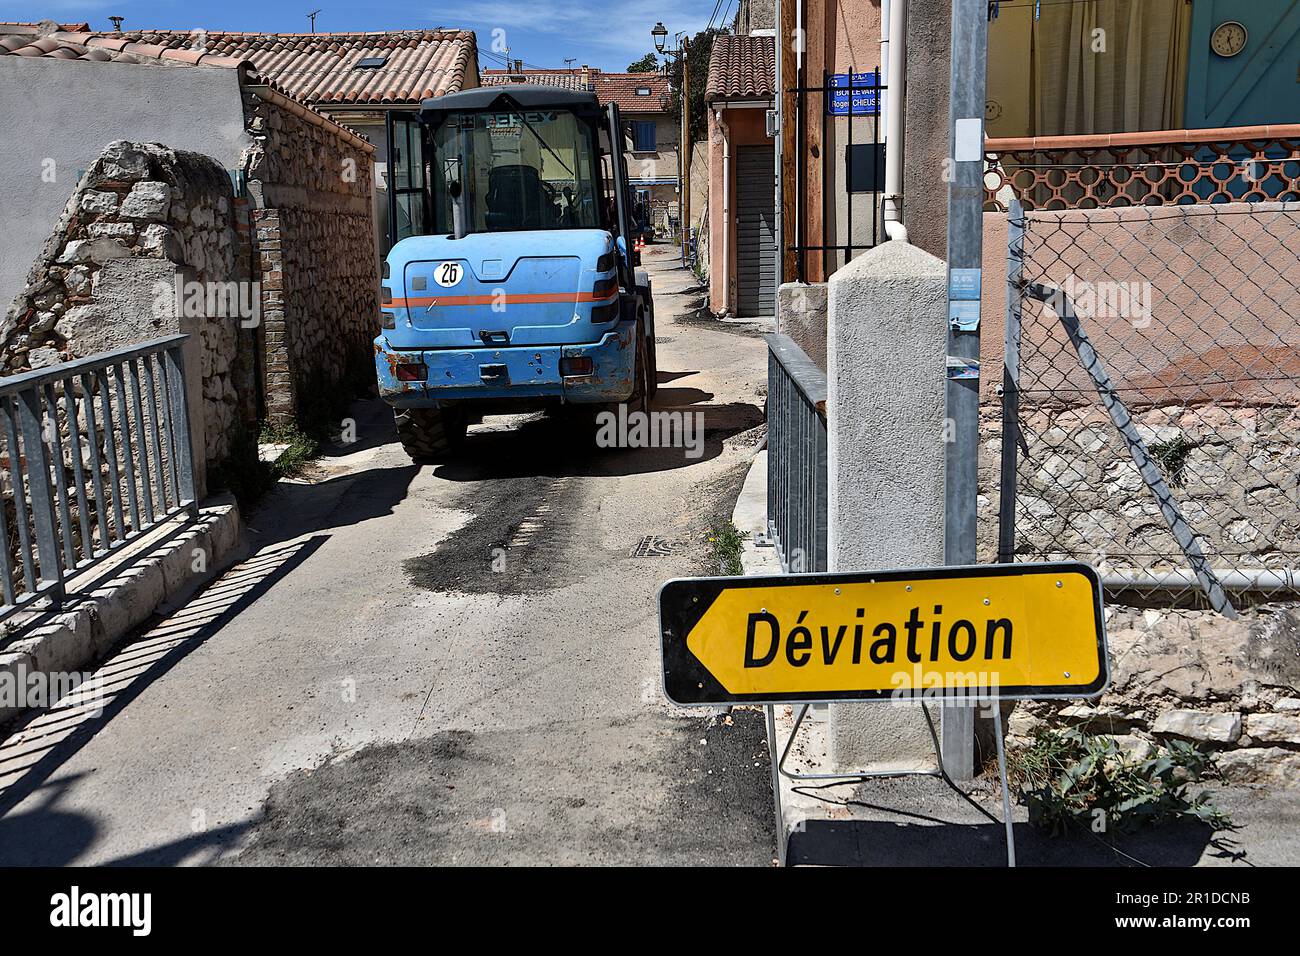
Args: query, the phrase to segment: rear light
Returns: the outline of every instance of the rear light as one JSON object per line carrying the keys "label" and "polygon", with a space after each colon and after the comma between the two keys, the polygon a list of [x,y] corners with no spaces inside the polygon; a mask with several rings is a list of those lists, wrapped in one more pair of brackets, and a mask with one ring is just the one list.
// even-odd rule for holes
{"label": "rear light", "polygon": [[385,304],[391,303],[393,298],[391,288],[386,286],[381,286],[381,302]]}
{"label": "rear light", "polygon": [[594,363],[591,357],[567,357],[560,360],[559,367],[561,376],[582,376],[591,375],[594,371]]}
{"label": "rear light", "polygon": [[610,250],[599,258],[596,265],[596,271],[601,273],[610,271],[615,268],[616,258],[616,254],[614,250]]}
{"label": "rear light", "polygon": [[386,259],[383,263],[382,272],[382,278],[388,278],[390,275],[390,264]]}
{"label": "rear light", "polygon": [[381,329],[388,330],[396,329],[395,312],[385,312],[381,311]]}
{"label": "rear light", "polygon": [[421,363],[411,363],[409,364],[400,364],[396,366],[396,377],[398,381],[411,382],[418,382],[426,380],[427,368],[425,364]]}
{"label": "rear light", "polygon": [[595,282],[593,288],[593,296],[597,299],[604,299],[609,297],[617,292],[618,284],[617,277],[608,277],[610,278],[600,279]]}
{"label": "rear light", "polygon": [[615,321],[619,315],[619,304],[617,300],[616,301],[600,306],[593,307],[591,314],[591,321],[594,323],[605,323]]}

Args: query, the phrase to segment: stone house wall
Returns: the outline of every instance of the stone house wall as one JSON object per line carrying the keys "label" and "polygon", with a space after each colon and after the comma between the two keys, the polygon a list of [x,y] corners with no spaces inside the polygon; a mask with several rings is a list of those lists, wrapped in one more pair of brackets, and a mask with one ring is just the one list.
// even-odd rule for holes
{"label": "stone house wall", "polygon": [[378,278],[372,198],[372,147],[359,137],[275,93],[251,89],[244,92],[249,131],[255,141],[246,164],[262,304],[266,414],[269,421],[278,424],[319,420],[339,392],[354,391],[373,380],[373,338],[378,332]]}
{"label": "stone house wall", "polygon": [[1021,701],[1008,720],[1009,746],[1024,746],[1038,728],[1084,726],[1089,733],[1112,736],[1123,752],[1140,760],[1165,740],[1190,740],[1213,753],[1220,776],[1231,782],[1300,787],[1300,611],[1277,607],[1252,609],[1233,621],[1204,610],[1140,609],[1111,606],[1106,609],[1111,667],[1111,686],[1097,701]]}
{"label": "stone house wall", "polygon": [[[177,298],[177,279],[204,287],[247,282],[250,253],[246,231],[238,230],[231,180],[216,162],[200,154],[172,150],[159,144],[111,143],[82,177],[0,328],[0,365],[6,374],[45,367],[181,331],[190,332],[198,341],[186,349],[187,365],[197,359],[202,398],[203,448],[195,448],[196,460],[212,468],[230,456],[232,435],[238,423],[251,424],[256,416],[251,357],[252,338],[235,317],[187,317]],[[197,371],[187,367],[187,378]]]}

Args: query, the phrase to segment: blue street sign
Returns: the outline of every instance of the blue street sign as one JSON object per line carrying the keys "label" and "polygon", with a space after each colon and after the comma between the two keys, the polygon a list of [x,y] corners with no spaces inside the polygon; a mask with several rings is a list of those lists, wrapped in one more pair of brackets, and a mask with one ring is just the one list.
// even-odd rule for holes
{"label": "blue street sign", "polygon": [[864,73],[834,74],[829,77],[830,92],[826,99],[829,115],[879,115],[879,98],[880,76],[878,70]]}

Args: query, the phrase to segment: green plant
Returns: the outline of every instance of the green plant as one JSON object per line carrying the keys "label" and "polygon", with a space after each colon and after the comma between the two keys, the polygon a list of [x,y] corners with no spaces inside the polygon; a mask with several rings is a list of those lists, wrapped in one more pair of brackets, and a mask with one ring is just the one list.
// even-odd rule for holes
{"label": "green plant", "polygon": [[730,520],[715,522],[708,535],[711,551],[711,557],[717,564],[722,575],[740,575],[744,573],[740,558],[743,545],[743,536]]}
{"label": "green plant", "polygon": [[263,443],[282,444],[288,445],[270,466],[272,480],[299,474],[306,463],[316,457],[321,443],[318,438],[308,434],[294,425],[278,426],[266,425],[259,440]]}
{"label": "green plant", "polygon": [[1178,487],[1183,484],[1185,464],[1191,451],[1195,446],[1193,442],[1180,435],[1168,441],[1151,443],[1148,447],[1149,454],[1159,463],[1171,486]]}
{"label": "green plant", "polygon": [[[279,478],[298,474],[307,461],[316,457],[320,442],[293,426],[267,426],[257,438],[245,428],[239,427],[233,436],[230,453],[224,462],[209,472],[209,484],[214,489],[224,489],[233,494],[242,511],[249,512],[271,488]],[[289,446],[272,463],[261,460],[258,447],[259,443],[285,444]]]}
{"label": "green plant", "polygon": [[1207,793],[1189,794],[1189,785],[1202,779],[1212,766],[1211,756],[1190,742],[1169,741],[1148,758],[1137,758],[1124,752],[1111,737],[1090,734],[1079,728],[1037,731],[1028,747],[1012,752],[1010,773],[1029,808],[1030,823],[1058,835],[1075,823],[1092,830],[1124,832],[1181,819],[1196,819],[1218,830],[1231,825],[1229,818],[1213,804]]}

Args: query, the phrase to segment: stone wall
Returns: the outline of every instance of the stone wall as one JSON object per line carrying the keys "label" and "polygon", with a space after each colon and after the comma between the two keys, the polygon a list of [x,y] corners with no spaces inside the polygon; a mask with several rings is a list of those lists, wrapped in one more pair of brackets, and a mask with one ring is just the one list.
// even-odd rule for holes
{"label": "stone wall", "polygon": [[6,375],[85,357],[181,331],[197,335],[198,343],[185,351],[199,360],[202,397],[203,460],[210,468],[228,457],[235,423],[252,421],[255,407],[249,358],[251,336],[242,334],[238,318],[187,314],[177,298],[177,278],[202,288],[246,281],[250,254],[246,236],[237,229],[230,177],[211,159],[158,144],[111,143],[83,175],[28,276],[27,284],[8,310],[0,334],[0,363]]}
{"label": "stone wall", "polygon": [[[1133,420],[1212,567],[1219,569],[1279,569],[1300,567],[1300,407],[1279,405],[1260,406],[1218,404],[1209,407],[1165,406],[1133,410]],[[1038,406],[1022,412],[1015,522],[1018,561],[1076,558],[1110,568],[1164,571],[1188,565],[1116,428],[1102,409]],[[980,559],[991,560],[996,556],[1001,443],[1000,409],[985,405],[982,417]]]}
{"label": "stone wall", "polygon": [[244,95],[250,135],[256,140],[246,164],[262,300],[265,396],[267,420],[278,424],[318,420],[337,395],[367,387],[373,381],[373,338],[378,332],[378,278],[372,198],[371,147],[364,140],[287,99],[266,92],[249,90]]}
{"label": "stone wall", "polygon": [[1113,735],[1122,750],[1142,758],[1164,739],[1188,739],[1213,752],[1221,777],[1232,782],[1300,787],[1300,613],[1295,609],[1263,608],[1246,613],[1236,622],[1204,611],[1135,609],[1113,606],[1106,609],[1112,677],[1110,689],[1095,703],[1044,701],[1018,703],[1008,722],[1009,745],[1023,746],[1038,727],[1082,724],[1090,733]]}

